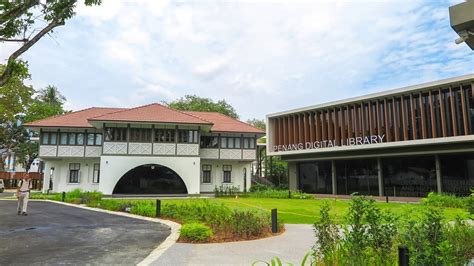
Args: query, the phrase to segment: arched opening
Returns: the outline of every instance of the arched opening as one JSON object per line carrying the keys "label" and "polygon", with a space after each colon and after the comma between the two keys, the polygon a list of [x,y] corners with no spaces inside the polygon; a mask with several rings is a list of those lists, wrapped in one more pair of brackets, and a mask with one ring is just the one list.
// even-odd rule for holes
{"label": "arched opening", "polygon": [[113,194],[187,194],[187,189],[185,184],[180,176],[170,168],[161,165],[153,164],[148,164],[135,167],[122,176],[114,188]]}

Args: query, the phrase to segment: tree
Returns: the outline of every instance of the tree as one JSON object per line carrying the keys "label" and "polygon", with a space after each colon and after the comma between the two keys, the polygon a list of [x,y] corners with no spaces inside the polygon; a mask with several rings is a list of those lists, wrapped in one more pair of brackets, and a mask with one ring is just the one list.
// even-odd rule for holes
{"label": "tree", "polygon": [[43,102],[52,105],[63,105],[66,100],[66,98],[62,95],[61,94],[57,88],[57,87],[50,85],[47,86],[47,87],[43,89],[38,92],[38,99]]}
{"label": "tree", "polygon": [[58,89],[54,86],[49,85],[45,88],[38,91],[36,96],[33,100],[25,115],[21,120],[25,123],[65,113],[63,105],[67,99],[60,93]]}
{"label": "tree", "polygon": [[[17,68],[21,68],[26,66],[24,62],[17,59],[43,37],[52,32],[54,28],[64,25],[66,20],[72,18],[75,14],[74,10],[78,0],[49,0],[45,1],[35,0],[22,0],[20,1],[1,1],[0,6],[0,42],[15,42],[22,45],[9,56],[6,67],[0,73],[0,88],[10,79]],[[85,5],[91,6],[100,4],[102,0],[84,0]]]}
{"label": "tree", "polygon": [[[24,81],[30,78],[30,76],[26,64],[20,64],[21,67],[15,68],[9,81],[2,86],[0,86],[0,124],[3,125],[9,121],[14,121],[16,114],[27,112],[26,111],[31,102],[34,91],[32,87],[24,84]],[[0,65],[0,72],[5,69],[5,65]]]}
{"label": "tree", "polygon": [[249,119],[248,118],[247,123],[253,125],[255,127],[259,128],[263,130],[266,130],[266,123],[264,119],[259,119],[255,118],[253,119]]}
{"label": "tree", "polygon": [[219,100],[218,102],[214,102],[212,99],[208,98],[199,97],[195,95],[184,95],[186,96],[179,99],[166,104],[171,108],[178,110],[187,111],[195,111],[214,112],[218,112],[236,119],[238,119],[238,115],[235,109],[228,103],[224,100]]}

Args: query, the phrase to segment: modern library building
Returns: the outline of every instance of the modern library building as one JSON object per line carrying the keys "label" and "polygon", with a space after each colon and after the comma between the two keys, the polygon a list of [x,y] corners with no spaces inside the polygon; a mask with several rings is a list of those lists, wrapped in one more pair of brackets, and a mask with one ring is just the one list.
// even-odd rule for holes
{"label": "modern library building", "polygon": [[364,195],[422,197],[433,191],[461,195],[466,195],[474,185],[474,74],[462,76],[371,94],[364,96],[281,112],[267,115],[267,154],[280,157],[289,163],[289,173],[290,187],[309,193],[346,195],[356,192]]}

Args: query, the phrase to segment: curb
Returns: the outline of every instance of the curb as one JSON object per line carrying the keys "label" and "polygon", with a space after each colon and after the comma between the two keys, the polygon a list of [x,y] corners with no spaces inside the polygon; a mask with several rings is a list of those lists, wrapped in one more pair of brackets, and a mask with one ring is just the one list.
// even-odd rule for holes
{"label": "curb", "polygon": [[[104,213],[137,219],[153,222],[160,223],[167,225],[171,230],[170,235],[158,246],[144,259],[136,265],[144,266],[145,265],[149,265],[156,260],[169,248],[174,244],[175,244],[179,237],[179,232],[181,225],[175,222],[167,220],[156,218],[147,217],[126,213],[122,212],[118,212],[107,210],[95,208],[69,203],[61,202],[50,200],[35,200],[31,200],[32,201],[47,202],[59,204],[67,206],[73,207]],[[0,199],[1,200],[17,200],[15,199]]]}

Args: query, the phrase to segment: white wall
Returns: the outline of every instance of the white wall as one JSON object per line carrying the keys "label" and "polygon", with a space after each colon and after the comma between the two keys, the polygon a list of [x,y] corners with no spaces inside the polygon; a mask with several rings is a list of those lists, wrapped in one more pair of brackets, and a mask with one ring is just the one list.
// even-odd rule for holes
{"label": "white wall", "polygon": [[[98,158],[67,158],[69,159],[45,160],[43,191],[46,192],[49,187],[50,173],[51,166],[55,168],[53,175],[53,192],[67,192],[79,188],[86,191],[99,191],[99,184],[93,183],[93,168],[95,164],[100,162]],[[69,163],[80,163],[79,179],[79,183],[69,183]]]}
{"label": "white wall", "polygon": [[[202,172],[203,171],[199,170],[200,176],[199,180],[200,184],[200,188],[201,192],[213,192],[216,186],[224,185],[225,186],[232,186],[239,187],[242,192],[244,189],[244,167],[246,170],[246,180],[247,190],[250,189],[251,181],[251,162],[239,162],[235,161],[215,160],[201,160],[201,166],[205,164],[212,165],[211,178],[211,183],[202,183]],[[232,165],[231,183],[223,183],[223,174],[222,165]]]}
{"label": "white wall", "polygon": [[119,180],[125,173],[134,168],[146,164],[158,164],[169,168],[176,172],[183,180],[187,188],[189,194],[196,194],[200,193],[200,157],[167,157],[145,156],[101,156],[101,181],[98,190],[107,195],[112,194],[115,186]]}

